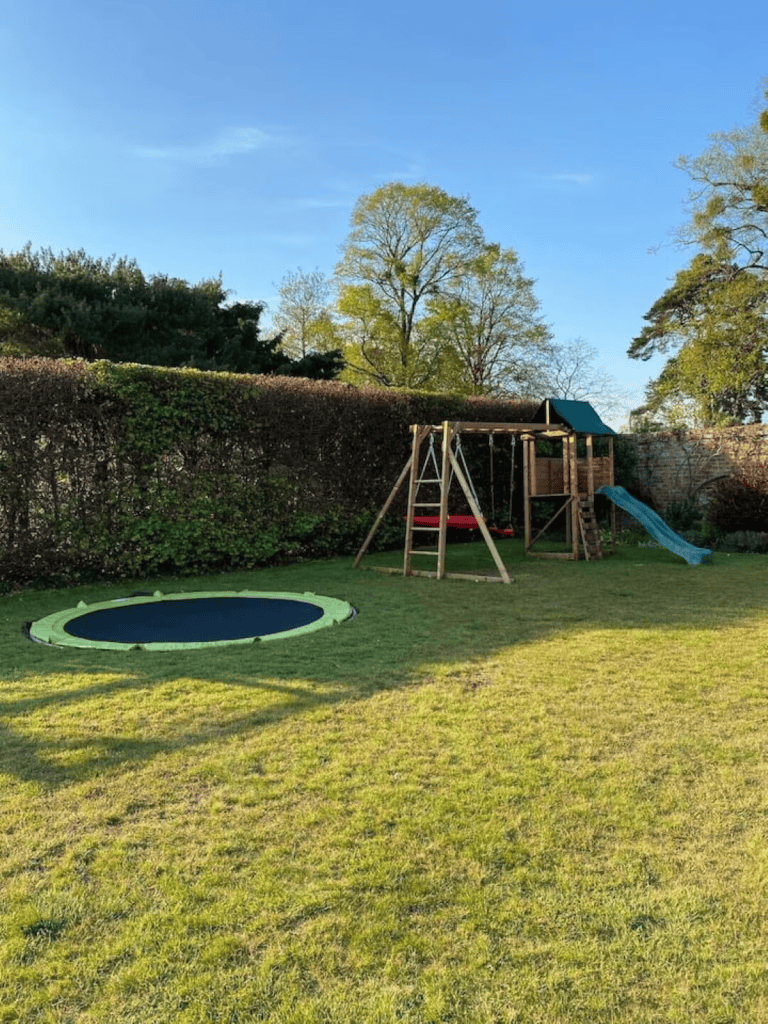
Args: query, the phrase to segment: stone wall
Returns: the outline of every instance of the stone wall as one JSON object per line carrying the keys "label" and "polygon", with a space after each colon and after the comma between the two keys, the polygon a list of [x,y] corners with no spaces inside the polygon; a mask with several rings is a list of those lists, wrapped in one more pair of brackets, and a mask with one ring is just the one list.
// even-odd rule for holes
{"label": "stone wall", "polygon": [[668,503],[694,498],[704,504],[718,480],[732,475],[738,467],[755,461],[768,462],[768,424],[703,429],[665,433],[628,434],[623,436],[634,445],[638,457],[637,474],[643,498],[661,512]]}

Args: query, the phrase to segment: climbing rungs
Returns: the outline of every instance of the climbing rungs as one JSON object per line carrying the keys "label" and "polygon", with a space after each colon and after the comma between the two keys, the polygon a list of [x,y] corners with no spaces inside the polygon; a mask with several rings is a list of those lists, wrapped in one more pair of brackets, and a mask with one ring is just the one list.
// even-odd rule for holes
{"label": "climbing rungs", "polygon": [[439,527],[425,526],[418,526],[414,525],[411,530],[418,531],[439,532]]}
{"label": "climbing rungs", "polygon": [[579,520],[585,556],[588,560],[593,559],[602,559],[602,542],[595,514],[593,498],[579,497]]}
{"label": "climbing rungs", "polygon": [[440,507],[442,503],[438,502],[414,502],[414,507]]}
{"label": "climbing rungs", "polygon": [[439,551],[426,550],[420,549],[412,549],[407,553],[410,555],[424,555],[437,556],[439,555]]}
{"label": "climbing rungs", "polygon": [[425,484],[429,484],[433,483],[438,484],[442,483],[441,478],[421,478],[416,480],[416,485]]}

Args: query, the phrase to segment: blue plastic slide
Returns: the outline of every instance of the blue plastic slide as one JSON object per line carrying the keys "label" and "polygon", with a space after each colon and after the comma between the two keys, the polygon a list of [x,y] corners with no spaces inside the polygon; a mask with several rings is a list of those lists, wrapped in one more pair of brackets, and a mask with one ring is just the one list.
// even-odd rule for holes
{"label": "blue plastic slide", "polygon": [[639,521],[654,539],[674,553],[682,557],[691,565],[711,561],[712,550],[694,546],[675,533],[663,519],[651,508],[629,494],[622,486],[602,486],[596,493],[605,495],[618,506],[626,511],[634,518]]}

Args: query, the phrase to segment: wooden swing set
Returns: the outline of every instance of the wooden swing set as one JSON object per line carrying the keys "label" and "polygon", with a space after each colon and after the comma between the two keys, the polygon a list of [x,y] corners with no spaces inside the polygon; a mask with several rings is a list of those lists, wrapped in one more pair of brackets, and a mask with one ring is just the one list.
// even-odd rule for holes
{"label": "wooden swing set", "polygon": [[[592,433],[586,435],[586,459],[578,459],[577,430],[553,423],[501,423],[458,421],[445,421],[439,425],[411,425],[412,440],[411,454],[355,559],[354,566],[359,568],[372,540],[405,481],[409,478],[403,568],[374,567],[379,571],[437,578],[451,578],[511,583],[511,578],[494,542],[493,533],[509,536],[512,531],[490,528],[481,511],[461,446],[461,434],[488,434],[490,446],[496,436],[510,436],[513,442],[519,438],[523,444],[524,519],[526,554],[542,557],[578,559],[582,551],[586,559],[602,558],[603,553],[594,513],[594,495],[596,487],[613,483],[613,437],[609,438],[609,457],[594,458]],[[446,572],[446,544],[448,528],[455,525],[479,528],[499,574]],[[535,551],[534,546],[563,513],[566,521],[566,543],[571,550],[563,552]],[[532,504],[536,498],[562,499],[546,524],[533,535]],[[454,478],[458,480],[472,516],[450,516],[448,509],[449,492]],[[537,459],[536,441],[545,439],[562,441],[562,458]],[[415,535],[422,533],[437,534],[437,548],[414,548]],[[436,558],[436,569],[427,571],[412,568],[413,556]],[[441,460],[439,466],[434,451],[434,440],[441,434]],[[615,544],[615,510],[611,507],[612,549]],[[422,499],[420,493],[422,486],[432,491],[429,501]],[[429,450],[422,464],[421,456],[422,446],[428,438]]]}

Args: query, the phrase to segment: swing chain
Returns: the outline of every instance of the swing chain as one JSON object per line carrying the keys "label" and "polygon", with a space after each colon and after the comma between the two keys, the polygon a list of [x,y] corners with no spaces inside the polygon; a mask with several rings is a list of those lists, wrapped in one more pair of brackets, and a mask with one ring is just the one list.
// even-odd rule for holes
{"label": "swing chain", "polygon": [[[455,456],[460,461],[472,495],[476,505],[480,509],[480,504],[462,447],[460,434],[455,435]],[[429,447],[421,470],[420,481],[425,480],[428,465],[431,461],[437,479],[440,479],[441,475],[437,462],[435,451],[435,434],[429,434]],[[447,490],[450,491],[455,473],[453,466],[451,468]],[[489,439],[492,445],[492,435],[489,435]],[[493,485],[490,490],[493,492]]]}
{"label": "swing chain", "polygon": [[[494,453],[495,446],[493,433],[489,433],[488,437],[489,447],[490,477],[490,490],[491,500],[492,522],[496,523],[495,507]],[[510,466],[509,505],[508,520],[511,525],[513,513],[514,483],[514,467],[515,461],[516,439],[513,433],[511,437]]]}
{"label": "swing chain", "polygon": [[491,519],[492,523],[496,523],[495,508],[494,470],[494,436],[490,432],[488,436],[489,448],[490,474],[490,485],[491,507],[492,516]]}
{"label": "swing chain", "polygon": [[515,456],[516,452],[516,438],[514,434],[511,437],[510,468],[510,485],[509,508],[509,521],[511,526],[513,513],[514,481]]}
{"label": "swing chain", "polygon": [[440,477],[440,473],[437,462],[435,452],[435,439],[433,434],[430,434],[429,439],[429,446],[427,454],[425,457],[421,472],[419,479],[423,480],[426,476],[427,467],[430,459],[434,468],[435,476],[438,480]]}
{"label": "swing chain", "polygon": [[[482,512],[479,500],[475,490],[471,475],[466,460],[461,443],[461,438],[459,434],[456,434],[455,454],[461,461],[463,468],[472,496],[477,507]],[[451,477],[451,483],[454,475],[452,468]],[[449,488],[450,490],[450,481]]]}

